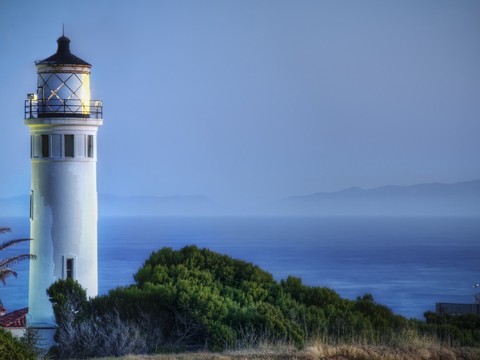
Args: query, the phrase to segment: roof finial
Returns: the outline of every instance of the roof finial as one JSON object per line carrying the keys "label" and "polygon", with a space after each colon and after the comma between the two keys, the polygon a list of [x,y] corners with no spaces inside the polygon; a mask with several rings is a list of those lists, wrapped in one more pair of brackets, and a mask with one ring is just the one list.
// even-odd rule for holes
{"label": "roof finial", "polygon": [[62,36],[64,36],[64,22],[62,22]]}

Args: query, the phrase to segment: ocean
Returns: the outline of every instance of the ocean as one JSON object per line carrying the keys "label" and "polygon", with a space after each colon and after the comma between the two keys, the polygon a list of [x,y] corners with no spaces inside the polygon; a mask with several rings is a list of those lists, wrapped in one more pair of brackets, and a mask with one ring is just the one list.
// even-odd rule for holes
{"label": "ocean", "polygon": [[[351,299],[369,292],[376,301],[388,306],[396,313],[407,317],[422,318],[425,311],[435,311],[435,302],[451,302],[472,303],[473,291],[472,285],[480,281],[480,218],[378,217],[322,217],[318,218],[276,217],[114,217],[99,219],[99,292],[104,295],[109,289],[133,283],[133,276],[151,252],[167,246],[176,249],[192,244],[251,262],[272,273],[278,281],[290,275],[300,277],[305,284],[332,288],[342,296]],[[28,280],[28,261],[15,265],[19,278],[8,278],[6,287],[0,284],[0,299],[9,311],[27,306]],[[0,241],[29,236],[29,218],[0,218],[0,226],[12,227],[12,233],[1,235]],[[28,251],[28,245],[24,244],[0,253],[0,258]]]}

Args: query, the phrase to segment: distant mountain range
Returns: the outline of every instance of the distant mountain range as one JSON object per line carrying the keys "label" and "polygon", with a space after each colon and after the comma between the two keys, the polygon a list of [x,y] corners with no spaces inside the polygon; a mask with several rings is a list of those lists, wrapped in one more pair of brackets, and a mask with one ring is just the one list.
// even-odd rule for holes
{"label": "distant mountain range", "polygon": [[[231,214],[253,215],[314,216],[480,216],[480,180],[449,184],[432,183],[408,186],[383,186],[371,189],[363,189],[355,187],[336,192],[320,192],[304,196],[293,196],[255,209],[240,211],[233,209],[226,209],[205,196],[130,196],[126,197],[106,194],[99,194],[99,216],[180,216],[219,215]],[[29,216],[29,195],[23,195],[10,198],[0,198],[0,216]]]}
{"label": "distant mountain range", "polygon": [[358,215],[375,216],[480,216],[480,180],[449,184],[432,183],[408,186],[385,186],[369,189],[363,189],[355,187],[332,193],[320,192],[305,196],[296,196],[283,199],[272,206],[271,210],[284,215],[354,216]]}

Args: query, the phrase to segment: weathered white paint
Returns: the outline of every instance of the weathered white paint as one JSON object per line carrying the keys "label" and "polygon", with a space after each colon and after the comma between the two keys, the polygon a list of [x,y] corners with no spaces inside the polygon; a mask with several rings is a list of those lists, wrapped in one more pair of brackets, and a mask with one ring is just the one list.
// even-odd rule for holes
{"label": "weathered white paint", "polygon": [[[62,157],[32,158],[32,173],[31,188],[33,192],[33,207],[31,223],[31,253],[37,255],[37,260],[30,262],[29,305],[29,325],[45,326],[54,322],[51,304],[46,294],[46,290],[55,280],[66,278],[65,262],[67,257],[74,258],[74,277],[87,291],[88,297],[96,296],[98,292],[97,249],[97,197],[96,174],[96,157],[90,158],[86,156],[87,141],[75,141],[75,158]],[[28,120],[32,135],[59,135],[63,146],[64,134],[72,134],[81,139],[92,134],[95,140],[97,126],[83,125],[73,125],[43,124],[43,119]],[[49,141],[53,147],[55,142]],[[80,146],[85,148],[80,152]]]}

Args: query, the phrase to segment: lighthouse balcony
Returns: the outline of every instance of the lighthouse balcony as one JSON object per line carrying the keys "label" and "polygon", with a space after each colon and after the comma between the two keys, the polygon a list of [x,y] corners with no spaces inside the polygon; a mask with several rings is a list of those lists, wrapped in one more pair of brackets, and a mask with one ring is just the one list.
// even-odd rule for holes
{"label": "lighthouse balcony", "polygon": [[25,102],[25,119],[40,118],[82,118],[103,119],[103,103],[99,100],[90,100],[88,101],[76,99],[51,99],[47,100],[35,99],[27,99]]}

